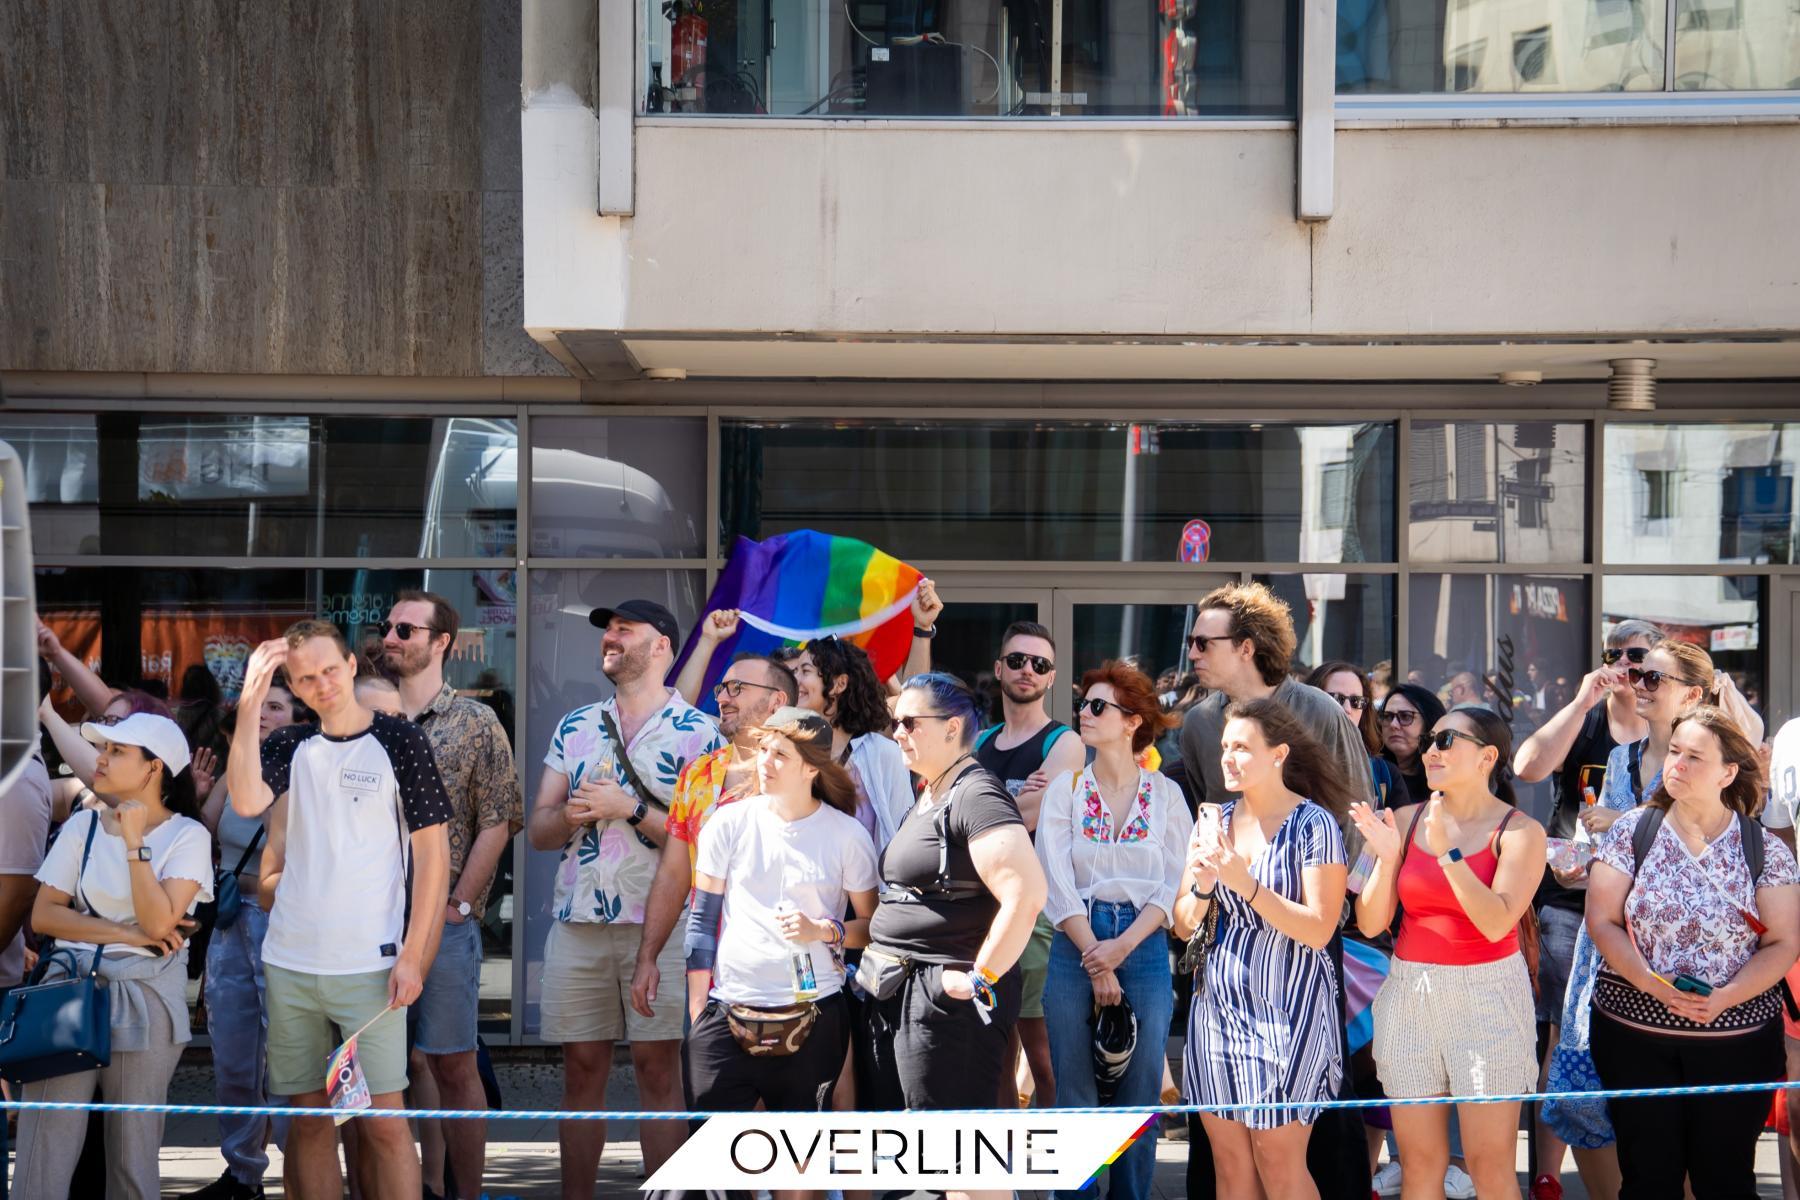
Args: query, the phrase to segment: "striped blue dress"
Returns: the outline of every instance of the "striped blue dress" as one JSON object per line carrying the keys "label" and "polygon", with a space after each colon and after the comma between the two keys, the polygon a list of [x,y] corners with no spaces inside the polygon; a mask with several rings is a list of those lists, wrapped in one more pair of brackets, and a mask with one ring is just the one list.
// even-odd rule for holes
{"label": "striped blue dress", "polygon": [[[1280,1108],[1223,1114],[1254,1129],[1272,1129],[1295,1121],[1314,1123],[1320,1111],[1318,1104],[1336,1094],[1344,1073],[1339,1040],[1342,1018],[1335,975],[1328,952],[1309,948],[1272,928],[1238,894],[1220,886],[1216,903],[1222,903],[1217,941],[1207,962],[1203,991],[1192,999],[1186,1044],[1183,1089],[1188,1104],[1276,1103]],[[1338,824],[1325,809],[1309,801],[1295,807],[1250,869],[1263,888],[1295,901],[1303,900],[1302,874],[1306,867],[1345,862],[1345,850]],[[1220,823],[1228,830],[1236,801],[1224,805]]]}

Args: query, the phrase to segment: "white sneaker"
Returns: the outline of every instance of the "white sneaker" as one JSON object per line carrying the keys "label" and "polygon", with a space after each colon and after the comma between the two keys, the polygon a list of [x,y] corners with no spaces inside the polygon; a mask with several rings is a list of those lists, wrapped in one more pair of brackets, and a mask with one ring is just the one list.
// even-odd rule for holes
{"label": "white sneaker", "polygon": [[1451,1164],[1447,1169],[1444,1182],[1446,1200],[1475,1200],[1476,1188],[1470,1175],[1455,1164]]}
{"label": "white sneaker", "polygon": [[1402,1169],[1399,1161],[1391,1160],[1384,1164],[1377,1170],[1372,1179],[1372,1187],[1375,1194],[1381,1197],[1390,1197],[1399,1195],[1402,1184]]}

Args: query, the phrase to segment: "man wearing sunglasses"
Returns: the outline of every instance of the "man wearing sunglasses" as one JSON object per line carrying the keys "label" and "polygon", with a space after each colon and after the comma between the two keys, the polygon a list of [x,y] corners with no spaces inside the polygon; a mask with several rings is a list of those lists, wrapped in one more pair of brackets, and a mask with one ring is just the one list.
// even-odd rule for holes
{"label": "man wearing sunglasses", "polygon": [[[477,1061],[481,928],[486,899],[500,860],[522,825],[522,790],[507,734],[493,708],[457,692],[445,679],[445,661],[460,629],[459,614],[446,598],[430,592],[407,590],[400,592],[381,629],[384,665],[396,676],[404,714],[424,729],[453,809],[448,827],[451,882],[439,949],[416,1005],[415,1048],[430,1068],[443,1108],[486,1110],[487,1100]],[[446,1155],[456,1197],[481,1196],[487,1134],[484,1120],[443,1122]]]}
{"label": "man wearing sunglasses", "polygon": [[[1047,782],[1065,772],[1080,772],[1086,753],[1074,730],[1049,716],[1045,701],[1056,681],[1056,648],[1047,628],[1037,622],[1019,621],[1007,627],[993,672],[1002,692],[1004,721],[982,731],[974,744],[977,763],[1000,779],[1017,804],[1027,830],[1033,839]],[[1040,913],[1031,940],[1019,960],[1024,987],[1015,1045],[1006,1060],[1014,1063],[1021,1048],[1031,1072],[1038,1106],[1051,1108],[1055,1103],[1055,1084],[1043,1004],[1053,929]],[[1002,1082],[1001,1104],[1012,1104],[1013,1077],[1009,1072]]]}
{"label": "man wearing sunglasses", "polygon": [[[1546,824],[1550,837],[1575,838],[1581,813],[1585,810],[1584,790],[1601,795],[1605,766],[1615,746],[1635,743],[1649,734],[1648,722],[1638,714],[1627,669],[1642,665],[1651,647],[1663,638],[1661,629],[1646,621],[1628,619],[1608,632],[1600,666],[1586,674],[1574,699],[1552,715],[1515,751],[1514,772],[1520,783],[1535,783],[1556,774],[1554,807]],[[1541,940],[1537,1010],[1540,1059],[1557,1043],[1563,1018],[1562,1008],[1578,931],[1584,918],[1586,881],[1583,874],[1562,875],[1547,871],[1535,897]],[[1560,1178],[1566,1143],[1537,1115],[1537,1160],[1531,1173],[1535,1180]],[[1550,1190],[1534,1181],[1533,1197]]]}

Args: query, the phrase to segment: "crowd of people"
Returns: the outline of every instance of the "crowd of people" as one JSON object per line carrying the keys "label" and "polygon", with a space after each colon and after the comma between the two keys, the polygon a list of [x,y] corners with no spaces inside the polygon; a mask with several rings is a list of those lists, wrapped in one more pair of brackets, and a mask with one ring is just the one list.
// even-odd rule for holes
{"label": "crowd of people", "polygon": [[[929,652],[942,606],[928,580],[913,601],[914,653],[888,681],[854,643],[832,637],[723,665],[708,714],[698,705],[739,614],[709,612],[678,675],[682,629],[661,604],[636,598],[591,611],[609,694],[555,722],[529,813],[502,722],[443,677],[459,616],[441,596],[402,593],[374,643],[356,650],[334,624],[304,620],[252,653],[235,710],[209,724],[140,691],[112,689],[43,630],[39,650],[91,716],[71,726],[47,703],[40,713],[60,774],[39,757],[0,802],[0,972],[15,985],[36,958],[54,975],[99,966],[113,997],[110,1065],[23,1086],[23,1099],[161,1101],[191,1033],[185,987],[191,942],[204,935],[208,1026],[220,1103],[325,1105],[327,1056],[354,1033],[374,1106],[490,1110],[495,1086],[477,1036],[481,916],[500,859],[516,834],[559,856],[541,982],[541,1038],[562,1047],[565,1109],[604,1110],[616,1042],[626,1041],[642,1109],[732,1111],[1186,1104],[1189,1196],[1518,1197],[1519,1093],[1565,1092],[1533,1113],[1532,1200],[1557,1200],[1566,1150],[1593,1198],[1754,1196],[1754,1142],[1773,1112],[1768,1091],[1693,1098],[1583,1099],[1605,1089],[1774,1082],[1800,1057],[1800,1014],[1785,980],[1800,954],[1800,873],[1793,854],[1800,730],[1764,746],[1762,719],[1702,649],[1637,620],[1611,627],[1599,662],[1571,689],[1535,667],[1529,695],[1502,697],[1477,669],[1450,673],[1440,691],[1347,661],[1301,669],[1288,606],[1261,584],[1222,586],[1196,602],[1183,675],[1153,679],[1132,660],[1108,661],[1061,686],[1051,630],[1019,621],[993,647],[999,712]],[[282,1144],[289,1195],[340,1196],[339,1138],[357,1196],[482,1195],[486,1122],[333,1121],[221,1117],[225,1172],[198,1200],[260,1197],[272,1141]],[[28,1198],[82,1194],[83,1148],[102,1137],[109,1197],[158,1196],[159,1115],[27,1110],[19,1120],[16,1186]],[[563,1195],[590,1197],[608,1133],[602,1121],[567,1121],[560,1130]],[[1092,1194],[1148,1198],[1160,1123],[1107,1169]],[[639,1124],[645,1171],[653,1173],[689,1133],[675,1120]],[[1542,822],[1520,807],[1518,788],[1544,784],[1554,795]],[[1456,1100],[1344,1110],[1333,1099]]]}

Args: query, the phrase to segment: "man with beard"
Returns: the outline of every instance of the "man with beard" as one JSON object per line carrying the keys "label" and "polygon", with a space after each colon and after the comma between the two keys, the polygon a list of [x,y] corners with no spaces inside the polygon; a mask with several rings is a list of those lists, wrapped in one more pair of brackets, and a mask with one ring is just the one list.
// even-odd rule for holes
{"label": "man with beard", "polygon": [[[483,1110],[488,1104],[477,1061],[481,928],[487,894],[502,855],[522,825],[522,792],[507,734],[491,707],[459,694],[445,679],[444,662],[461,626],[457,611],[444,597],[426,591],[401,591],[381,628],[383,662],[397,680],[403,714],[421,727],[430,743],[454,813],[448,825],[451,882],[438,952],[413,1012],[416,1016],[415,1049],[428,1065],[444,1108]],[[486,1121],[470,1119],[442,1123],[451,1184],[445,1194],[467,1200],[483,1195]]]}
{"label": "man with beard", "polygon": [[[667,836],[666,813],[682,768],[723,745],[716,724],[666,684],[680,634],[672,613],[653,601],[633,600],[590,612],[590,622],[603,631],[601,669],[614,688],[614,696],[571,712],[556,723],[528,826],[532,847],[563,852],[553,891],[554,922],[544,949],[540,1037],[565,1046],[565,1110],[602,1109],[616,1039],[629,1039],[634,1073],[644,1110],[678,1110],[681,1100],[679,1055],[684,1013],[676,1003],[647,1018],[631,1006],[630,988],[659,855]],[[569,1121],[559,1130],[564,1200],[590,1200],[605,1141],[603,1121]],[[681,1122],[651,1121],[639,1124],[645,1170],[653,1175],[686,1135]],[[673,941],[657,964],[664,977],[682,978],[684,947]]]}
{"label": "man with beard", "polygon": [[632,1005],[641,1016],[652,1017],[662,979],[658,959],[682,916],[693,888],[699,835],[706,822],[723,807],[756,792],[756,733],[773,712],[798,703],[798,683],[788,667],[764,655],[738,654],[715,689],[721,735],[730,740],[712,753],[692,760],[680,772],[667,818],[667,836],[651,888],[631,988]]}
{"label": "man with beard", "polygon": [[[993,671],[1002,691],[1004,721],[981,732],[974,748],[978,763],[1001,780],[1015,800],[1028,832],[1034,836],[1046,783],[1064,772],[1080,772],[1086,756],[1078,735],[1066,725],[1049,717],[1045,700],[1055,682],[1055,647],[1047,628],[1035,622],[1018,621],[1007,628]],[[1021,1012],[1008,1062],[1015,1062],[1022,1047],[1034,1081],[1037,1105],[1048,1108],[1055,1105],[1055,1086],[1043,1003],[1053,929],[1040,913],[1031,940],[1020,959],[1023,987]],[[1001,1105],[1014,1104],[1011,1075],[1002,1080]]]}

